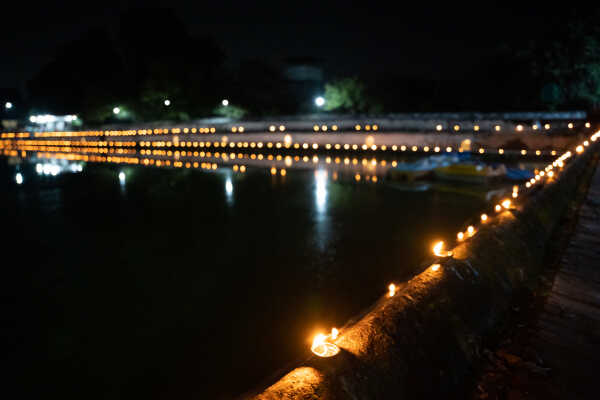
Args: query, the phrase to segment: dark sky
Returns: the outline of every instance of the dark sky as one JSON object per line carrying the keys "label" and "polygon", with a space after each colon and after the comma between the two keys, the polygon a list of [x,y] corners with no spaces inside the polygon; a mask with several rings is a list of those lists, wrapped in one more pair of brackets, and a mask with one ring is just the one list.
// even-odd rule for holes
{"label": "dark sky", "polygon": [[114,29],[120,13],[129,7],[143,5],[169,6],[175,9],[192,34],[209,33],[224,48],[232,63],[246,57],[278,59],[290,56],[310,56],[322,58],[330,74],[377,73],[394,73],[406,75],[424,75],[458,79],[468,76],[481,59],[489,56],[493,48],[506,39],[527,38],[542,34],[573,11],[573,1],[570,8],[553,6],[551,2],[489,2],[469,3],[444,2],[440,5],[426,1],[407,2],[343,1],[262,2],[254,1],[153,1],[52,1],[41,7],[25,0],[12,3],[13,10],[3,9],[1,45],[0,87],[20,87],[52,57],[57,46],[76,38],[92,26],[104,26]]}

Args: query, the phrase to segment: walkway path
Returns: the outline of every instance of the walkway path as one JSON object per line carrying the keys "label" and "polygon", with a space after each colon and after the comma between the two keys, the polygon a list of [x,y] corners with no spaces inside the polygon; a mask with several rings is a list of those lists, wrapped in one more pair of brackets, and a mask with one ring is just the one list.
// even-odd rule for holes
{"label": "walkway path", "polygon": [[573,394],[572,398],[598,398],[598,368],[600,364],[600,168],[597,168],[585,200],[580,209],[577,225],[569,244],[562,256],[560,268],[555,277],[551,292],[547,298],[542,312],[532,331],[531,344],[545,363],[554,370],[553,376],[557,377],[562,388]]}
{"label": "walkway path", "polygon": [[484,350],[485,363],[483,373],[476,379],[477,383],[470,397],[474,399],[502,400],[533,399],[598,399],[600,388],[599,370],[600,364],[600,165],[592,177],[588,192],[578,212],[578,218],[573,232],[557,266],[550,266],[545,274],[552,279],[541,278],[543,283],[534,292],[530,292],[526,299],[517,300],[513,308],[514,316],[510,324],[508,336],[496,351]]}

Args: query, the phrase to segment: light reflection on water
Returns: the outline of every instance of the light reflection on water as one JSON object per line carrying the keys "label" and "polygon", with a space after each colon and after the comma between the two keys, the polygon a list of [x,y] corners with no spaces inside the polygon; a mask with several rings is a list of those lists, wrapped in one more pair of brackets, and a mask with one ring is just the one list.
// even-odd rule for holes
{"label": "light reflection on water", "polygon": [[233,186],[231,176],[228,175],[226,179],[225,186],[225,190],[227,203],[231,205],[233,201]]}
{"label": "light reflection on water", "polygon": [[[94,383],[90,376],[101,376],[108,386],[98,389],[98,398],[114,389],[124,397],[146,393],[148,398],[158,398],[158,393],[180,397],[198,394],[206,398],[240,393],[291,360],[305,356],[306,342],[317,326],[339,326],[379,296],[389,281],[407,277],[429,251],[432,237],[453,237],[461,224],[485,205],[481,198],[448,192],[401,190],[384,178],[367,180],[367,174],[378,174],[372,163],[327,164],[323,156],[319,162],[292,164],[284,157],[277,169],[288,167],[286,174],[270,175],[270,166],[232,169],[155,168],[87,163],[82,173],[36,173],[37,165],[23,166],[24,184],[0,198],[3,221],[16,209],[19,219],[5,228],[16,233],[7,245],[23,255],[22,268],[11,270],[13,284],[7,291],[36,305],[32,309],[18,310],[23,327],[27,321],[40,321],[40,328],[15,333],[27,336],[25,354],[52,372],[55,382],[66,379]],[[58,361],[43,352],[34,352],[31,343],[38,341],[63,357]],[[72,370],[71,356],[89,361],[89,370]],[[14,167],[0,179],[0,185],[14,184]],[[30,285],[30,274],[41,265],[40,284]],[[17,238],[27,236],[27,246],[37,246],[35,253]],[[366,178],[356,182],[353,176],[359,171]],[[172,387],[161,386],[162,382],[175,382]],[[132,382],[132,373],[144,377]],[[55,388],[51,394],[65,394]]]}
{"label": "light reflection on water", "polygon": [[327,183],[328,175],[327,171],[321,169],[316,171],[315,172],[315,200],[316,210],[318,215],[322,216],[326,212],[327,190]]}

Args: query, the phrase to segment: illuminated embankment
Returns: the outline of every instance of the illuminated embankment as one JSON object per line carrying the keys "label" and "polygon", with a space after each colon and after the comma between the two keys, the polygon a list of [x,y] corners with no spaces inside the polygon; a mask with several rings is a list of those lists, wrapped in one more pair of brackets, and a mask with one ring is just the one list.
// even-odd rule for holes
{"label": "illuminated embankment", "polygon": [[[335,338],[324,338],[339,347],[339,353],[327,358],[313,356],[290,371],[283,372],[248,397],[259,399],[298,398],[430,398],[447,395],[465,380],[471,367],[477,363],[482,353],[482,338],[494,331],[509,313],[512,295],[541,271],[546,247],[565,209],[579,185],[584,171],[593,165],[593,156],[599,152],[599,141],[587,142],[572,151],[572,159],[555,179],[549,179],[521,204],[501,204],[492,218],[481,215],[482,223],[471,238],[459,237],[451,256],[437,257],[425,265],[422,272],[404,284],[396,284],[368,310],[336,331]],[[434,249],[442,256],[442,244]]]}

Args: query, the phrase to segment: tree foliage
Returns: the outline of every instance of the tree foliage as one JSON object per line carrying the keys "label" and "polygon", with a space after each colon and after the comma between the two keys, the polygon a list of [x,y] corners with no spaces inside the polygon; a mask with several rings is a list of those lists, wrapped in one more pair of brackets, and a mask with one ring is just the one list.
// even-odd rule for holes
{"label": "tree foliage", "polygon": [[564,24],[555,30],[552,35],[536,42],[531,44],[529,48],[530,64],[535,75],[542,83],[541,98],[544,103],[552,107],[563,106],[575,107],[596,108],[600,107],[600,27],[596,22],[598,15],[581,16],[575,15]]}
{"label": "tree foliage", "polygon": [[328,111],[336,110],[354,112],[362,112],[367,110],[368,104],[365,84],[360,81],[355,77],[339,79],[331,83],[327,83],[325,86],[325,95],[324,93],[325,103],[323,108]]}

